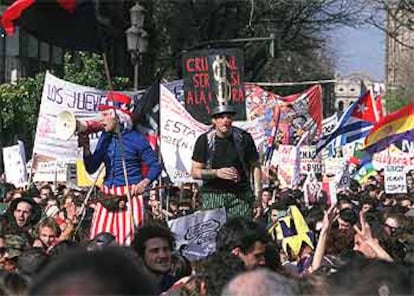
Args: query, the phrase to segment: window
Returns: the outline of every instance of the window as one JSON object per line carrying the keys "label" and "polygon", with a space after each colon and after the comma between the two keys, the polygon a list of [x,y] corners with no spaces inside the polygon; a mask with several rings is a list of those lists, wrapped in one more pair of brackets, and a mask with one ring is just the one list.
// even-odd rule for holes
{"label": "window", "polygon": [[341,113],[343,112],[344,108],[344,102],[343,101],[339,101],[338,104],[338,112]]}

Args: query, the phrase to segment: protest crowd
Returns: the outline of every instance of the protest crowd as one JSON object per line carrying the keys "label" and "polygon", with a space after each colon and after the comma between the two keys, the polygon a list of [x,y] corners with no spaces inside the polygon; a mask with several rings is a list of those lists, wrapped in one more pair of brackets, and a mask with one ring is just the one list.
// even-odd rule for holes
{"label": "protest crowd", "polygon": [[[182,51],[182,80],[159,83],[158,79],[146,91],[102,90],[69,82],[46,72],[33,145],[19,141],[17,145],[2,147],[3,163],[0,182],[0,295],[214,295],[414,295],[414,115],[414,103],[387,115],[382,106],[382,93],[376,94],[371,89],[364,92],[342,112],[324,118],[321,84],[315,83],[309,88],[285,97],[243,80],[243,51],[238,48],[209,49],[197,51]],[[43,1],[18,1],[2,15],[3,27],[10,36],[23,10]],[[76,15],[76,1],[57,1],[55,5],[69,13],[69,20]],[[72,41],[82,50],[77,30],[72,36],[59,32],[57,40]],[[85,42],[108,30],[92,30]],[[30,145],[32,158],[27,163],[24,145]],[[91,49],[99,48],[103,40],[98,40]],[[110,8],[91,10],[95,14]]]}
{"label": "protest crowd", "polygon": [[[2,207],[0,235],[1,291],[4,295],[26,294],[53,295],[73,294],[86,295],[109,294],[161,295],[409,295],[413,294],[414,208],[414,170],[403,171],[393,166],[391,173],[399,172],[404,178],[389,177],[390,163],[385,168],[360,172],[364,158],[357,149],[345,164],[339,165],[336,182],[330,182],[335,174],[325,169],[323,173],[311,165],[305,173],[300,170],[298,160],[291,162],[282,149],[295,146],[283,145],[283,131],[276,136],[279,148],[272,151],[280,160],[264,165],[264,155],[259,153],[251,134],[233,126],[234,106],[225,104],[215,107],[211,115],[213,128],[197,138],[191,158],[191,182],[174,183],[161,175],[162,167],[149,143],[136,131],[128,129],[130,117],[125,105],[115,105],[120,101],[131,100],[125,95],[114,93],[98,107],[104,127],[95,151],[90,151],[88,134],[78,136],[78,144],[83,147],[83,158],[87,172],[93,173],[102,161],[107,168],[103,184],[98,186],[78,187],[69,182],[31,182],[19,187],[7,182],[3,174],[0,186]],[[132,174],[129,195],[118,188],[126,188],[120,167],[121,161],[116,155],[102,156],[101,151],[113,151],[105,141],[118,141],[113,135],[118,125],[124,128],[123,137],[128,140],[131,132],[143,145],[139,146],[142,161],[126,159],[128,163],[145,163],[148,167],[145,174],[143,167]],[[281,171],[293,163],[295,167],[288,178]],[[229,138],[241,146],[229,145]],[[406,193],[391,193],[398,188]],[[395,180],[405,183],[395,187]],[[132,148],[128,147],[124,151],[127,155]],[[113,114],[123,115],[116,119]]]}

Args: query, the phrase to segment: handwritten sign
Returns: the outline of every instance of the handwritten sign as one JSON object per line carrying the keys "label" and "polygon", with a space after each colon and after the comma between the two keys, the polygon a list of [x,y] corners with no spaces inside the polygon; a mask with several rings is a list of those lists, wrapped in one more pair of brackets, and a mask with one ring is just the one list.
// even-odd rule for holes
{"label": "handwritten sign", "polygon": [[217,234],[220,228],[226,221],[226,213],[224,208],[223,208],[199,212],[172,220],[169,221],[168,224],[171,230],[175,235],[176,239],[177,249],[181,250],[183,254],[191,261],[202,259],[215,252],[216,248],[216,240]]}
{"label": "handwritten sign", "polygon": [[69,164],[63,161],[50,161],[48,162],[40,162],[36,171],[33,177],[33,182],[63,182],[70,183],[76,186],[76,164]]}
{"label": "handwritten sign", "polygon": [[[75,135],[68,141],[60,139],[56,133],[56,118],[59,113],[63,111],[71,111],[78,120],[85,120],[97,118],[98,113],[97,106],[106,99],[105,95],[106,91],[76,84],[58,78],[47,72],[46,74],[42,95],[33,151],[39,159],[56,160],[63,160],[74,163],[77,159],[81,159],[80,151],[77,147],[77,136]],[[93,151],[96,146],[100,133],[89,135],[91,142],[91,150]],[[128,93],[136,102],[139,98],[141,94],[136,93]]]}
{"label": "handwritten sign", "polygon": [[407,185],[405,169],[403,165],[392,165],[390,164],[385,167],[384,174],[384,181],[385,191],[387,194],[402,193],[407,193]]}
{"label": "handwritten sign", "polygon": [[322,161],[321,156],[320,154],[316,155],[316,147],[314,146],[301,146],[300,149],[300,172],[303,174],[310,172],[312,170],[316,173],[321,173],[322,171]]}
{"label": "handwritten sign", "polygon": [[237,109],[236,120],[245,120],[246,118],[244,87],[244,64],[243,51],[239,49],[211,49],[188,52],[183,54],[183,62],[182,66],[183,70],[185,99],[185,107],[194,118],[199,121],[206,124],[210,122],[210,115],[214,107],[220,104],[226,104],[230,103]]}
{"label": "handwritten sign", "polygon": [[17,187],[22,187],[27,184],[28,178],[26,167],[26,163],[24,143],[22,141],[18,141],[19,144],[3,148],[3,158],[6,180],[6,181],[13,184]]}

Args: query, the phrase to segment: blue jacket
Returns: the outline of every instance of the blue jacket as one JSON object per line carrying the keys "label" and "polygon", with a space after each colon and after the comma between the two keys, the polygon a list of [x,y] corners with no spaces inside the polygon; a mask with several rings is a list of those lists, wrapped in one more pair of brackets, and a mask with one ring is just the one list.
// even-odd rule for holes
{"label": "blue jacket", "polygon": [[[128,184],[138,184],[143,178],[141,168],[142,163],[148,166],[147,178],[153,181],[158,177],[162,169],[156,154],[145,137],[137,131],[133,130],[124,132],[121,135],[122,142],[124,147],[124,154],[128,178]],[[102,132],[95,150],[93,154],[84,157],[84,161],[86,170],[89,174],[96,172],[102,162],[105,164],[106,170],[104,185],[109,186],[120,186],[125,185],[125,180],[122,166],[119,141],[117,135],[110,133]]]}

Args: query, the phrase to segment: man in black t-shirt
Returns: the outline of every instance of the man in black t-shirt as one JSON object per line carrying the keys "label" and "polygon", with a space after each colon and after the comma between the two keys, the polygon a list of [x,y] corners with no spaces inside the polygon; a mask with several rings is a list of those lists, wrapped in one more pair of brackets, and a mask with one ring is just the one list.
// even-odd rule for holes
{"label": "man in black t-shirt", "polygon": [[[235,109],[229,105],[220,105],[213,110],[212,115],[213,128],[199,137],[196,142],[193,153],[191,174],[194,179],[203,179],[203,184],[201,191],[202,205],[203,209],[211,209],[225,207],[228,217],[242,216],[245,217],[251,217],[252,213],[252,207],[255,197],[259,198],[261,189],[261,171],[258,152],[250,134],[238,128],[232,126]],[[254,183],[254,194],[251,186]],[[251,182],[252,175],[255,182]]]}

